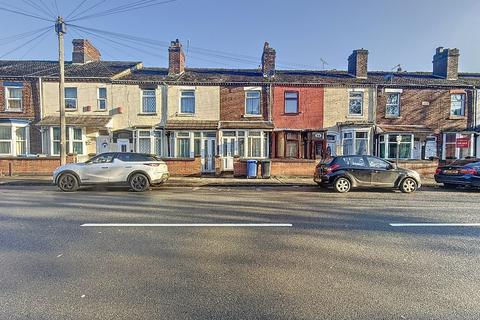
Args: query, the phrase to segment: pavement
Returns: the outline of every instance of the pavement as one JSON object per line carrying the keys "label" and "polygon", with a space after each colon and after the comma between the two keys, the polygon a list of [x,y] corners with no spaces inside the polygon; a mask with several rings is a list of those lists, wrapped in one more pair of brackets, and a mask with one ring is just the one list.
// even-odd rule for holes
{"label": "pavement", "polygon": [[[317,185],[313,182],[313,177],[274,177],[267,179],[258,178],[258,179],[235,178],[229,177],[171,177],[164,186],[169,187],[201,187],[210,186],[231,187],[240,186],[238,187],[259,186],[313,186]],[[0,185],[25,186],[33,186],[50,185],[52,184],[52,180],[51,176],[14,176],[12,177],[4,176],[0,178]],[[434,187],[438,186],[434,179],[430,178],[422,178],[422,185],[425,187]]]}
{"label": "pavement", "polygon": [[[347,194],[339,194],[309,186],[294,188],[290,186],[246,188],[220,187],[159,188],[146,193],[135,193],[120,189],[64,193],[51,186],[21,186],[4,185],[0,189],[0,319],[44,320],[69,319],[403,319],[478,319],[480,315],[480,228],[454,225],[411,227],[406,226],[394,227],[390,223],[480,223],[478,207],[480,192],[475,190],[448,190],[428,188],[409,195],[390,190],[354,191]],[[264,227],[234,226],[234,224],[269,224]],[[270,225],[291,223],[291,227]]]}

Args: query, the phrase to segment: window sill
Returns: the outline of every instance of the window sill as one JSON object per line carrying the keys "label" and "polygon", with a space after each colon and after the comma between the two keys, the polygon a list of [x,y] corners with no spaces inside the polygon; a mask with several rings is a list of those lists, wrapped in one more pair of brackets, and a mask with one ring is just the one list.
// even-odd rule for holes
{"label": "window sill", "polygon": [[284,113],[281,115],[286,116],[297,116],[301,114],[302,113],[298,112],[296,113]]}
{"label": "window sill", "polygon": [[69,109],[65,108],[65,112],[74,112],[79,110],[77,108],[73,109],[74,108]]}
{"label": "window sill", "polygon": [[450,120],[463,120],[467,118],[466,116],[459,116],[451,115],[447,118]]}
{"label": "window sill", "polygon": [[402,119],[402,117],[400,116],[385,116],[386,119]]}
{"label": "window sill", "polygon": [[195,113],[177,113],[176,116],[179,117],[195,117]]}
{"label": "window sill", "polygon": [[139,113],[136,115],[141,116],[157,116],[157,113]]}
{"label": "window sill", "polygon": [[108,110],[106,109],[104,110],[98,109],[93,111],[94,112],[108,112]]}
{"label": "window sill", "polygon": [[353,118],[355,119],[362,118],[365,116],[362,114],[357,114],[359,115],[353,114],[349,114],[348,113],[347,118]]}
{"label": "window sill", "polygon": [[25,112],[21,109],[7,109],[2,112],[9,113],[21,113]]}
{"label": "window sill", "polygon": [[246,118],[261,118],[264,116],[260,114],[257,115],[245,114],[241,117]]}

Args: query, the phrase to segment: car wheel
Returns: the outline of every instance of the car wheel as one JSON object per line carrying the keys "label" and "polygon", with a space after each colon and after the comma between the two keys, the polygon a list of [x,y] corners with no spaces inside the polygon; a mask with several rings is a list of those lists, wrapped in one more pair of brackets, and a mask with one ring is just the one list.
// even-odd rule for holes
{"label": "car wheel", "polygon": [[135,173],[130,179],[130,180],[129,184],[133,191],[138,192],[142,192],[147,190],[150,186],[149,180],[148,179],[146,175],[139,173]]}
{"label": "car wheel", "polygon": [[415,179],[407,177],[401,182],[400,186],[400,190],[404,193],[410,193],[414,192],[417,188],[418,185]]}
{"label": "car wheel", "polygon": [[340,177],[336,179],[334,183],[334,190],[340,193],[345,193],[351,190],[351,184],[350,180],[344,177]]}
{"label": "car wheel", "polygon": [[72,192],[77,191],[79,187],[79,183],[77,177],[74,175],[70,173],[66,173],[61,175],[59,179],[57,184],[60,189],[61,190],[65,192]]}

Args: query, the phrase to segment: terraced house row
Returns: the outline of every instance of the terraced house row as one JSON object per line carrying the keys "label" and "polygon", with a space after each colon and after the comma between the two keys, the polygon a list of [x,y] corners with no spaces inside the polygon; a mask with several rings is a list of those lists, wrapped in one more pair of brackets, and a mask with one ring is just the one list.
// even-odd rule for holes
{"label": "terraced house row", "polygon": [[[480,154],[478,99],[479,73],[458,73],[459,49],[436,48],[431,72],[384,72],[368,71],[368,51],[364,49],[355,50],[348,58],[348,69],[344,71],[333,70],[327,71],[277,70],[275,66],[276,51],[265,42],[260,69],[232,69],[186,68],[186,58],[179,40],[170,43],[168,68],[144,67],[141,62],[102,61],[100,52],[86,38],[73,41],[72,61],[66,64],[65,106],[67,111],[68,149],[80,161],[94,154],[109,151],[156,153],[167,160],[174,174],[190,174],[234,172],[241,174],[245,159],[270,159],[277,174],[299,174],[310,172],[317,161],[330,155],[371,154],[388,159],[399,159],[413,163],[438,158],[443,160],[476,156]],[[10,159],[35,155],[51,159],[59,156],[58,66],[56,61],[0,61],[0,157]]]}

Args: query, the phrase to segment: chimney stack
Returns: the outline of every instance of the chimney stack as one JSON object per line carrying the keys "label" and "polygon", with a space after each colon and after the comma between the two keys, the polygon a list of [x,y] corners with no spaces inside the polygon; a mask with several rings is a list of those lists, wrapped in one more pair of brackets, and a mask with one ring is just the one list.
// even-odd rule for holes
{"label": "chimney stack", "polygon": [[74,39],[73,42],[72,62],[79,64],[83,64],[94,61],[100,61],[101,55],[99,51],[86,39]]}
{"label": "chimney stack", "polygon": [[169,75],[175,75],[182,74],[185,70],[185,55],[183,51],[182,46],[179,40],[177,38],[175,41],[171,41],[171,44],[169,48]]}
{"label": "chimney stack", "polygon": [[457,48],[449,49],[445,49],[442,47],[438,47],[433,58],[433,75],[449,80],[458,80],[458,75],[459,51]]}
{"label": "chimney stack", "polygon": [[274,49],[270,47],[268,42],[265,42],[262,57],[262,70],[264,77],[270,77],[274,75],[275,73],[275,67],[276,53],[275,49]]}
{"label": "chimney stack", "polygon": [[353,53],[349,56],[348,61],[348,73],[353,76],[359,79],[367,79],[368,75],[368,50],[364,49],[358,49],[353,51]]}

